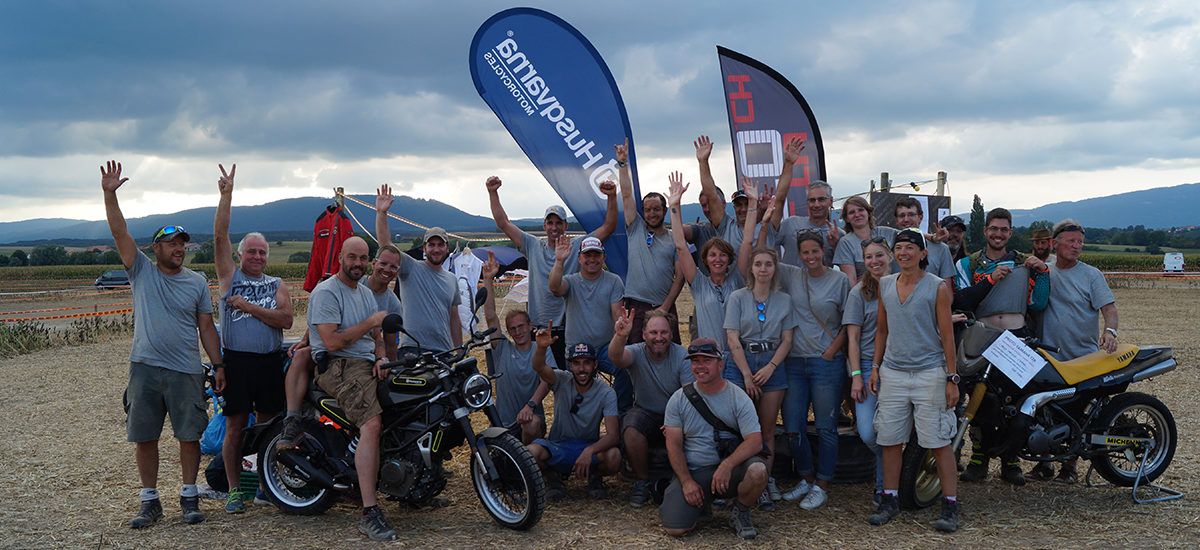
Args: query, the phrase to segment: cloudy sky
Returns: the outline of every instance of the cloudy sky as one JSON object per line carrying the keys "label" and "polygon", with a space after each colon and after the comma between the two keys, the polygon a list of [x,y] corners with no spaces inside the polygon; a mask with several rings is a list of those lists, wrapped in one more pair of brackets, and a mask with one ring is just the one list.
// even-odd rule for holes
{"label": "cloudy sky", "polygon": [[[333,186],[364,194],[388,182],[404,194],[441,200],[475,214],[489,214],[482,181],[493,173],[505,179],[506,204],[513,217],[540,217],[549,188],[473,88],[467,64],[467,49],[477,27],[505,5],[495,2],[324,1],[188,2],[79,2],[48,1],[0,3],[0,222],[42,217],[103,218],[98,166],[111,157],[122,161],[131,180],[120,194],[127,217],[216,204],[217,163],[238,163],[236,205],[300,196],[330,196]],[[701,1],[660,3],[614,0],[605,2],[529,2],[565,18],[590,39],[608,63],[624,96],[637,146],[642,190],[666,190],[666,173],[676,169],[697,180],[691,139],[704,132],[717,140],[712,164],[719,183],[732,180],[733,165],[715,45],[723,45],[770,64],[798,86],[817,116],[825,142],[827,173],[837,196],[865,190],[885,170],[898,182],[926,180],[946,170],[956,211],[967,210],[973,193],[987,206],[1024,207],[1200,180],[1200,4],[1193,0],[1153,2],[755,2]]]}

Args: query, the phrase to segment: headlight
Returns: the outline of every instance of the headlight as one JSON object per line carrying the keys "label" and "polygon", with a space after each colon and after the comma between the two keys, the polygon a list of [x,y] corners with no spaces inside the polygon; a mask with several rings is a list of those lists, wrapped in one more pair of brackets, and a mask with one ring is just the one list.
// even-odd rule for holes
{"label": "headlight", "polygon": [[492,387],[490,381],[487,377],[480,374],[474,374],[465,380],[462,391],[465,401],[471,408],[478,409],[487,405],[491,399]]}

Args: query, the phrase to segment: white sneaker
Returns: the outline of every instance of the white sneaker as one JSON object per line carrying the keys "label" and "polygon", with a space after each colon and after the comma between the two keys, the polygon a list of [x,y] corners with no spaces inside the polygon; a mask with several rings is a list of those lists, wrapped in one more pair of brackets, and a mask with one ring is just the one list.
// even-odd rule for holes
{"label": "white sneaker", "polygon": [[790,501],[795,501],[800,499],[810,492],[812,486],[807,481],[802,479],[794,488],[782,494],[783,500]]}
{"label": "white sneaker", "polygon": [[775,478],[771,477],[768,480],[767,488],[766,489],[772,501],[778,501],[782,499],[781,493],[777,487]]}
{"label": "white sneaker", "polygon": [[819,507],[827,501],[827,492],[820,487],[813,485],[805,497],[800,503],[800,508],[806,510],[811,510]]}

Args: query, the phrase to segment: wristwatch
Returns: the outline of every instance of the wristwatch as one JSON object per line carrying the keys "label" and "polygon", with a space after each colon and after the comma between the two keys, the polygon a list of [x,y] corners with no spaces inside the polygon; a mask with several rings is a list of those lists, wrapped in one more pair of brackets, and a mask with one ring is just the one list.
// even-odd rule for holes
{"label": "wristwatch", "polygon": [[1112,334],[1114,338],[1118,338],[1118,334],[1116,329],[1111,327],[1107,327],[1106,326],[1105,331],[1110,333]]}
{"label": "wristwatch", "polygon": [[536,409],[537,405],[533,400],[527,402],[527,406],[528,406],[532,409]]}
{"label": "wristwatch", "polygon": [[946,381],[951,383],[958,384],[961,382],[961,376],[957,373],[952,373],[946,376]]}

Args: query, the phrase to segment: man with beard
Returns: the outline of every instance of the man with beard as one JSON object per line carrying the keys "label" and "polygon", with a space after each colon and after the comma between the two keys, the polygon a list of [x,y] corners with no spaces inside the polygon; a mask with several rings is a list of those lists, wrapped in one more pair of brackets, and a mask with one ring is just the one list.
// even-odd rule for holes
{"label": "man with beard", "polygon": [[642,214],[637,211],[636,198],[633,194],[631,170],[627,163],[628,153],[628,138],[624,145],[615,145],[615,155],[620,171],[619,179],[623,203],[627,240],[627,273],[625,279],[624,307],[633,311],[633,343],[640,342],[646,312],[657,308],[670,313],[672,338],[675,343],[681,343],[675,300],[682,289],[683,279],[676,267],[677,253],[671,236],[664,224],[667,213],[667,198],[660,193],[654,192],[646,194],[642,201]]}
{"label": "man with beard", "polygon": [[[423,351],[442,352],[462,345],[462,332],[458,309],[461,300],[456,277],[441,266],[449,255],[448,234],[440,227],[431,227],[425,231],[422,241],[425,260],[419,261],[406,254],[400,254],[397,270],[405,329],[399,351],[418,353]],[[387,218],[387,213],[394,200],[388,185],[384,185],[377,191],[376,206],[376,237],[381,247],[391,244]]]}
{"label": "man with beard", "polygon": [[1032,252],[1033,256],[1049,264],[1055,263],[1050,258],[1052,250],[1051,233],[1049,229],[1041,228],[1033,231],[1031,235],[1032,247]]}
{"label": "man with beard", "polygon": [[621,301],[624,288],[619,276],[603,269],[605,254],[601,241],[594,237],[585,237],[580,246],[579,260],[580,266],[579,272],[563,276],[565,261],[571,255],[570,243],[563,238],[558,241],[555,262],[550,272],[548,284],[554,295],[565,298],[565,305],[567,324],[566,337],[571,344],[588,343],[597,353],[598,371],[613,375],[613,384],[620,412],[626,411],[633,403],[632,383],[628,373],[623,369],[617,369],[609,359],[607,347],[612,336],[615,320],[622,316]]}
{"label": "man with beard", "polygon": [[388,361],[379,328],[387,311],[379,311],[370,287],[359,283],[369,258],[368,245],[361,237],[349,237],[343,244],[340,256],[341,269],[336,275],[318,284],[310,295],[307,317],[313,359],[317,364],[317,386],[335,397],[347,416],[359,429],[359,437],[354,459],[363,506],[359,530],[373,540],[382,541],[395,539],[396,533],[388,524],[377,504],[376,486],[379,464],[379,441],[382,425],[381,418],[382,410],[377,397],[377,381],[386,377],[386,371],[380,367]]}
{"label": "man with beard", "polygon": [[264,274],[269,252],[269,245],[262,233],[250,232],[239,243],[237,250],[240,266],[232,260],[232,247],[229,235],[232,196],[236,164],[228,172],[219,164],[223,176],[218,181],[220,197],[214,221],[214,245],[215,265],[218,278],[218,304],[222,328],[220,332],[224,368],[215,372],[216,385],[223,386],[226,432],[221,450],[230,489],[225,507],[227,513],[243,513],[245,496],[238,488],[241,468],[243,434],[252,408],[256,414],[256,422],[268,422],[284,408],[284,363],[280,348],[283,330],[292,327],[293,314],[287,287],[279,278]]}
{"label": "man with beard", "polygon": [[967,256],[966,248],[964,242],[966,229],[966,225],[962,218],[954,215],[950,215],[943,218],[940,222],[940,227],[946,231],[946,238],[945,243],[950,249],[952,253],[952,258],[955,263],[962,258]]}
{"label": "man with beard", "polygon": [[[587,343],[577,343],[569,346],[567,355],[570,372],[553,369],[546,362],[546,350],[554,342],[549,328],[537,330],[533,368],[554,393],[554,421],[547,438],[537,439],[527,447],[542,470],[548,474],[548,497],[553,501],[561,500],[565,495],[560,475],[574,475],[587,479],[589,497],[602,498],[606,493],[601,477],[611,475],[619,471],[621,456],[618,447],[618,414],[615,394],[608,384],[596,377],[597,351]],[[599,432],[602,421],[606,430],[602,438]]]}
{"label": "man with beard", "polygon": [[[953,256],[947,244],[933,241],[926,236],[927,265],[926,271],[933,274],[951,283],[955,275]],[[894,216],[897,229],[920,228],[923,218],[923,210],[920,202],[913,197],[904,197],[897,200],[894,207]],[[898,265],[893,264],[893,269],[898,271]]]}
{"label": "man with beard", "polygon": [[[1006,248],[1012,233],[1011,214],[1004,208],[995,208],[987,213],[985,220],[986,245],[984,249],[960,260],[956,266],[955,286],[957,290],[954,307],[959,310],[974,311],[976,320],[993,327],[1007,330],[1019,337],[1033,336],[1028,329],[1027,312],[1045,310],[1050,290],[1050,279],[1047,266],[1042,260]],[[987,476],[989,457],[984,450],[984,444],[991,444],[995,433],[988,429],[981,437],[973,437],[972,458],[959,479],[968,482],[982,480]],[[1015,485],[1023,485],[1026,481],[1021,472],[1016,449],[1003,458],[1001,478]]]}
{"label": "man with beard", "polygon": [[[530,317],[525,310],[513,309],[506,313],[503,324],[508,336],[499,335],[491,339],[491,357],[488,365],[489,375],[496,376],[496,409],[502,424],[507,426],[515,422],[521,426],[522,442],[527,445],[544,434],[545,418],[542,401],[548,392],[547,385],[541,383],[537,373],[532,367],[534,348],[532,339],[533,331]],[[481,279],[487,294],[483,307],[484,318],[488,328],[499,329],[501,325],[496,309],[494,279],[500,268],[493,253],[489,251],[488,258],[481,268]],[[551,368],[557,368],[553,357],[544,359]]]}
{"label": "man with beard", "polygon": [[[563,321],[564,305],[562,299],[551,292],[548,285],[549,272],[555,261],[555,247],[560,238],[564,238],[568,224],[565,208],[559,205],[551,205],[544,210],[543,227],[547,237],[543,240],[522,230],[510,221],[499,199],[498,191],[502,184],[500,178],[491,175],[486,181],[492,214],[497,226],[528,260],[529,282],[527,311],[535,328],[547,328],[552,321],[555,325],[555,336],[559,338],[551,349],[556,365],[565,365],[565,325]],[[617,186],[613,181],[600,182],[596,188],[607,197],[606,220],[590,235],[604,242],[616,229],[618,220]],[[565,261],[564,274],[576,273],[579,269],[578,255],[581,242],[586,235],[570,239],[571,254]]]}
{"label": "man with beard", "polygon": [[138,249],[119,206],[116,191],[128,178],[121,178],[121,164],[110,160],[100,171],[107,221],[117,249],[129,276],[134,304],[135,331],[130,356],[129,382],[125,392],[127,441],[135,443],[136,464],[142,486],[139,512],[130,522],[130,528],[143,528],[164,517],[157,487],[159,463],[158,444],[165,416],[169,414],[174,434],[179,443],[183,484],[180,500],[183,521],[190,524],[202,522],[204,517],[198,506],[198,490],[195,484],[201,454],[199,440],[208,422],[204,394],[205,379],[196,334],[218,373],[222,368],[219,337],[212,320],[212,305],[205,276],[182,267],[189,235],[181,226],[164,226],[154,233],[151,247],[155,255],[154,264]]}
{"label": "man with beard", "polygon": [[788,192],[791,184],[793,168],[804,148],[804,142],[798,138],[794,138],[786,145],[784,153],[784,162],[776,192],[774,213],[771,218],[771,229],[775,230],[773,246],[777,248],[782,246],[783,250],[781,261],[786,264],[800,266],[802,262],[799,255],[799,244],[798,235],[804,231],[817,231],[826,241],[823,264],[833,268],[833,257],[839,238],[845,234],[843,230],[837,227],[832,218],[833,202],[831,186],[826,181],[816,180],[808,185],[806,199],[808,216],[795,215],[784,217]]}
{"label": "man with beard", "polygon": [[626,346],[632,324],[630,311],[617,318],[613,336],[608,346],[609,357],[616,366],[626,370],[632,379],[634,394],[634,405],[622,415],[622,438],[625,452],[635,476],[629,503],[635,508],[643,506],[650,499],[649,459],[648,452],[650,447],[662,448],[665,444],[662,433],[666,403],[674,392],[685,384],[693,381],[686,348],[671,342],[670,325],[665,313],[656,310],[647,313],[643,331],[643,342]]}

